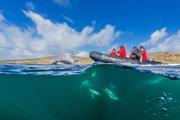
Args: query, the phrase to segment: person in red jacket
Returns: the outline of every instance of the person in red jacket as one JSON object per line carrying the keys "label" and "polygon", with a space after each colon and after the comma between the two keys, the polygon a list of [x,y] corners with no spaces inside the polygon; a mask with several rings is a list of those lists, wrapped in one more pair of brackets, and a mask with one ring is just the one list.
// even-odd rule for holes
{"label": "person in red jacket", "polygon": [[145,50],[144,46],[140,46],[140,50],[142,54],[142,59],[141,57],[142,61],[147,61],[148,59],[148,55],[146,49]]}
{"label": "person in red jacket", "polygon": [[114,48],[110,54],[110,56],[114,57],[117,56],[117,52],[115,48]]}
{"label": "person in red jacket", "polygon": [[127,56],[126,49],[124,45],[121,45],[121,46],[118,52],[117,52],[119,57],[123,57],[126,58]]}

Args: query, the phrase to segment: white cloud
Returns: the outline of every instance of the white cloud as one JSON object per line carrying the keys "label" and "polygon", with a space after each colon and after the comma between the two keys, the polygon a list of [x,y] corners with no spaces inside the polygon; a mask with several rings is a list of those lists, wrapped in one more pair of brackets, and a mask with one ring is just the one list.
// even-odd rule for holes
{"label": "white cloud", "polygon": [[66,16],[62,15],[63,18],[69,22],[73,24],[74,22],[72,19]]}
{"label": "white cloud", "polygon": [[148,50],[150,53],[155,52],[173,51],[178,51],[179,53],[180,49],[180,31],[175,32],[177,33],[171,34],[168,33],[166,28],[162,28],[161,30],[157,30],[151,34],[151,35],[150,39],[142,43],[141,44],[145,46]]}
{"label": "white cloud", "polygon": [[119,50],[119,46],[120,48],[119,44],[115,44],[108,49],[109,50],[104,51],[104,53],[109,53],[114,49]]}
{"label": "white cloud", "polygon": [[62,6],[69,6],[70,4],[70,0],[53,0],[54,2]]}
{"label": "white cloud", "polygon": [[0,21],[4,21],[5,19],[1,12],[0,13]]}
{"label": "white cloud", "polygon": [[85,51],[81,51],[76,54],[74,55],[81,57],[88,57],[89,55],[89,53]]}
{"label": "white cloud", "polygon": [[[94,27],[90,26],[87,26],[83,28],[81,32],[77,31],[69,26],[65,23],[53,23],[53,22],[49,20],[44,18],[40,15],[31,11],[24,11],[25,15],[31,19],[35,25],[35,28],[31,27],[29,28],[31,29],[22,29],[18,27],[15,25],[9,24],[5,22],[0,22],[0,59],[5,59],[24,58],[28,58],[44,56],[51,55],[61,55],[65,53],[70,53],[74,51],[80,51],[82,47],[83,49],[89,46],[97,47],[103,50],[108,48],[115,39],[117,36],[118,38],[120,32],[116,31],[115,32],[115,27],[111,25],[107,25],[102,29],[98,32],[94,32]],[[2,18],[4,18],[3,16],[2,14]]]}
{"label": "white cloud", "polygon": [[88,42],[88,43],[92,44],[96,44],[96,45],[101,47],[106,46],[107,46],[112,42],[113,42],[115,37],[116,39],[119,35],[120,37],[120,32],[113,32],[115,31],[115,27],[114,27],[111,25],[106,25],[104,29],[103,29],[97,33],[91,34],[91,37],[89,37]]}
{"label": "white cloud", "polygon": [[168,34],[166,31],[166,28],[162,28],[161,30],[157,30],[151,34],[150,39],[142,43],[144,46],[148,47],[149,45],[149,47],[153,46],[157,44],[165,38]]}

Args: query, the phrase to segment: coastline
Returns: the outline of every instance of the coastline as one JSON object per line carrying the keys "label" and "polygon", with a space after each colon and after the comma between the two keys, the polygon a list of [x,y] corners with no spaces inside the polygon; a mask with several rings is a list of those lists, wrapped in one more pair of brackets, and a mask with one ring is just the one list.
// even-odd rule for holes
{"label": "coastline", "polygon": [[149,58],[153,59],[153,60],[164,63],[173,64],[180,64],[180,52],[157,52],[159,53],[154,53],[149,55]]}
{"label": "coastline", "polygon": [[[48,57],[37,58],[27,59],[23,59],[7,60],[0,60],[0,63],[4,63],[17,64],[42,64],[46,65],[51,64],[56,61],[59,60],[68,60],[63,58],[64,57],[56,56],[50,56]],[[71,57],[73,61],[77,61],[81,63],[82,64],[89,64],[93,63],[93,60],[87,57],[71,56]]]}
{"label": "coastline", "polygon": [[[57,60],[63,60],[63,57],[55,56],[51,56],[47,57],[38,58],[28,59],[24,59],[8,60],[0,60],[0,63],[7,63],[24,64],[51,64]],[[171,64],[180,64],[180,52],[175,53],[171,52],[161,52],[157,53],[154,53],[149,55],[149,58],[159,62]],[[81,63],[82,64],[89,64],[93,63],[93,60],[87,57],[71,56],[73,60],[73,61],[77,61]]]}

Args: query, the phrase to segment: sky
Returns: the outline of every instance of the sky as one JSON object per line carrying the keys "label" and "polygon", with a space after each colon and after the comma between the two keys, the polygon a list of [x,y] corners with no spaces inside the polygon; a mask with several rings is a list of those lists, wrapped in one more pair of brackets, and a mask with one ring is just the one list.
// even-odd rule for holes
{"label": "sky", "polygon": [[75,54],[81,56],[87,56],[89,52],[94,50],[102,52],[109,52],[113,48],[118,49],[120,45],[124,44],[129,52],[133,46],[144,45],[149,53],[165,51],[180,51],[180,0],[0,0],[0,59],[6,59],[29,58],[53,55]]}

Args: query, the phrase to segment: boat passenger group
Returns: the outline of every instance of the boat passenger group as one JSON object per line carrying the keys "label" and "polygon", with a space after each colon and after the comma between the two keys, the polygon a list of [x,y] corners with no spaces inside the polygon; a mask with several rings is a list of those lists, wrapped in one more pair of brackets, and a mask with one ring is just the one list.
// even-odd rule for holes
{"label": "boat passenger group", "polygon": [[130,53],[129,57],[126,51],[126,47],[123,45],[121,45],[118,51],[114,48],[109,55],[112,57],[118,57],[127,58],[134,59],[140,62],[141,63],[145,61],[148,61],[148,55],[146,49],[142,46],[139,47],[141,48],[133,47],[133,49],[131,51],[131,55]]}

